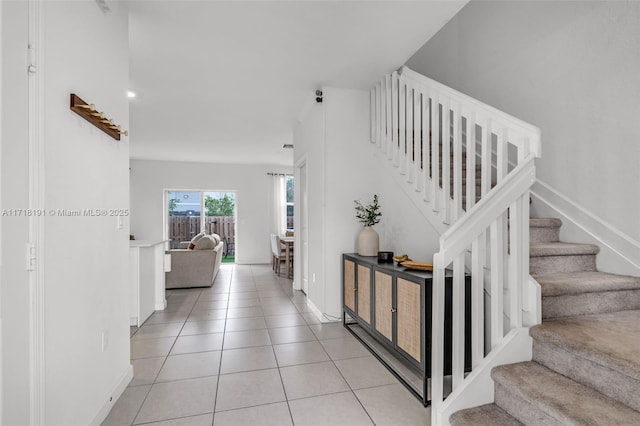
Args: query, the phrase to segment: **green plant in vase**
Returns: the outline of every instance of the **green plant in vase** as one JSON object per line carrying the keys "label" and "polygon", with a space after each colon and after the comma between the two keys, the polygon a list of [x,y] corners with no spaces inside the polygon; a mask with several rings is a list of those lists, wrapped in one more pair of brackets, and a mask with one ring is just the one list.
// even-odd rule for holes
{"label": "green plant in vase", "polygon": [[359,222],[363,223],[365,227],[369,227],[379,223],[382,215],[378,201],[378,196],[374,194],[373,202],[365,206],[358,200],[354,200],[356,213],[356,217]]}
{"label": "green plant in vase", "polygon": [[376,231],[371,228],[375,224],[379,223],[382,215],[378,201],[377,193],[373,198],[373,202],[367,205],[363,205],[360,201],[354,200],[355,205],[356,217],[364,226],[358,237],[358,254],[364,256],[376,256],[379,249],[379,237]]}

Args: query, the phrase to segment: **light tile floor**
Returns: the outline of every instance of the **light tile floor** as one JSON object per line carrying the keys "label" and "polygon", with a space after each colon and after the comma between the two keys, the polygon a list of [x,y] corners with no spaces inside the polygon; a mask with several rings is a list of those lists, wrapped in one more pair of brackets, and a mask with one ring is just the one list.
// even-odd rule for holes
{"label": "light tile floor", "polygon": [[291,280],[276,276],[268,265],[223,265],[212,288],[167,291],[168,309],[153,314],[140,329],[132,328],[131,343],[131,359],[135,376],[102,425],[129,425],[146,424],[170,426],[275,425],[428,425],[430,413],[339,323],[322,323],[308,310],[305,294],[291,289]]}

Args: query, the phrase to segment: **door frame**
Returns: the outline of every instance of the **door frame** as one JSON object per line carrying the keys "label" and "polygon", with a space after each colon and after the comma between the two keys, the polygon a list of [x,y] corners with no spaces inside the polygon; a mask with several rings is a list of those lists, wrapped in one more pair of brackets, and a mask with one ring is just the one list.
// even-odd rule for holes
{"label": "door frame", "polygon": [[[308,154],[304,154],[294,165],[294,204],[295,208],[294,219],[294,274],[293,289],[297,290],[301,290],[308,295],[308,247],[303,247],[302,228],[303,219],[307,225],[306,232],[307,232],[306,239],[308,245],[308,226],[309,222],[308,201],[306,204],[302,202],[304,196],[308,196]],[[301,171],[304,167],[305,180],[302,186]],[[305,271],[307,274],[306,278],[302,275]],[[307,268],[302,267],[306,261]]]}
{"label": "door frame", "polygon": [[[27,245],[30,295],[29,319],[30,359],[30,425],[38,425],[45,424],[45,308],[44,237],[44,216],[30,216],[28,222],[28,241]],[[44,35],[42,30],[43,4],[41,0],[28,0],[28,47],[30,64],[35,67],[28,70],[28,123],[29,171],[29,210],[44,210],[44,99],[43,56]]]}

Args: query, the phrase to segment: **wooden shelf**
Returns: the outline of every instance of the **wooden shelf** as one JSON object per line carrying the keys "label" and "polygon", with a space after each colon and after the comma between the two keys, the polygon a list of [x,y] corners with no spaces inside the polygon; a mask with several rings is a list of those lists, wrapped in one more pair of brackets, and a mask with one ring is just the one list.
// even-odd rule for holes
{"label": "wooden shelf", "polygon": [[70,109],[113,138],[119,141],[122,135],[128,136],[128,132],[125,130],[123,131],[120,126],[115,124],[112,120],[107,118],[103,112],[98,112],[93,104],[89,104],[73,93],[70,96]]}

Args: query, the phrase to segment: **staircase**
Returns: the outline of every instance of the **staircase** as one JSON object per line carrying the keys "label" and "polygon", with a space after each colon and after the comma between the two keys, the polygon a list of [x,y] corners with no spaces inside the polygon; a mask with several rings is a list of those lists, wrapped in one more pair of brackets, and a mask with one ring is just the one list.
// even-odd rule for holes
{"label": "staircase", "polygon": [[[393,177],[440,235],[439,250],[433,257],[433,290],[431,306],[424,307],[431,315],[431,425],[483,425],[536,424],[640,424],[640,282],[638,278],[597,272],[595,258],[600,248],[594,245],[559,242],[559,219],[529,219],[529,191],[535,180],[535,159],[541,156],[540,129],[404,67],[385,77],[371,91],[371,140],[397,172]],[[452,317],[451,355],[445,360],[444,339],[445,307],[449,304]],[[445,303],[445,275],[452,280],[452,300]],[[451,365],[450,392],[445,392],[444,364]],[[467,275],[471,276],[471,300],[465,300],[464,284]],[[471,305],[471,330],[465,330],[465,305]],[[471,352],[471,371],[465,370],[465,353]],[[471,333],[471,348],[465,348],[465,333]]]}
{"label": "staircase", "polygon": [[[529,276],[529,189],[535,181],[535,159],[541,155],[540,129],[404,67],[398,71],[386,76],[371,90],[371,136],[382,155],[396,171],[394,178],[441,236],[438,251],[433,258],[433,292],[430,306],[424,309],[431,314],[431,392],[432,424],[445,424],[455,411],[493,401],[489,391],[493,384],[489,375],[493,366],[531,359],[531,342],[527,327],[540,322],[540,286]],[[445,305],[451,305],[452,325],[451,342],[453,349],[445,361]],[[451,365],[450,394],[445,394],[444,364]],[[452,301],[445,302],[445,275],[452,278]],[[471,330],[465,330],[465,305],[471,305]],[[471,300],[465,300],[465,279],[471,274]],[[465,348],[465,333],[470,334],[471,348]],[[471,353],[471,360],[464,360],[464,353]],[[473,371],[464,371],[470,363]]]}
{"label": "staircase", "polygon": [[533,340],[533,361],[494,367],[490,375],[495,383],[495,403],[455,412],[449,419],[452,425],[461,426],[532,424],[536,425],[573,424],[596,425],[640,425],[640,278],[597,272],[594,260],[600,248],[594,245],[559,242],[560,219],[530,219],[530,272],[541,285],[543,323],[530,328],[530,335]]}

